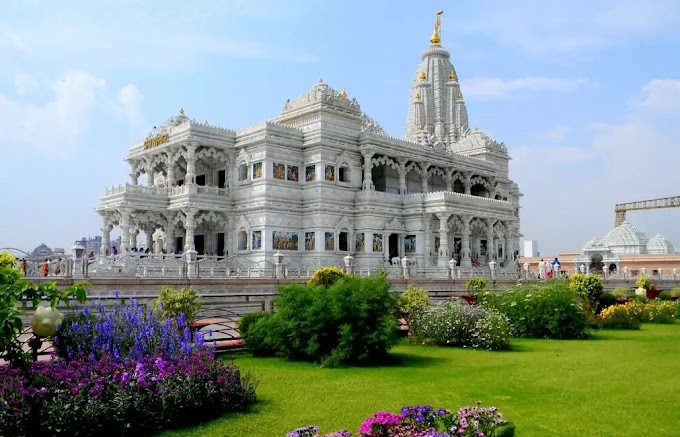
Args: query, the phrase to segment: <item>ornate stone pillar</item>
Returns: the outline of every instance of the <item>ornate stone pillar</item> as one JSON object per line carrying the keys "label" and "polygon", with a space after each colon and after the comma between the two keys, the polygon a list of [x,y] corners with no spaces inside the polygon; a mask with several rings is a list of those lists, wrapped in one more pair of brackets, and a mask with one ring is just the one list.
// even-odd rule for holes
{"label": "ornate stone pillar", "polygon": [[194,219],[197,211],[193,210],[189,210],[185,211],[186,221],[184,225],[185,229],[185,251],[191,250],[195,250],[194,237],[194,233],[196,226]]}
{"label": "ornate stone pillar", "polygon": [[448,261],[450,257],[449,251],[448,238],[448,220],[452,214],[446,213],[436,213],[437,216],[440,222],[439,232],[440,236],[440,244],[437,263],[438,267],[448,267]]}
{"label": "ornate stone pillar", "polygon": [[109,255],[111,241],[110,243],[110,232],[111,230],[108,215],[102,215],[102,226],[101,230],[102,234],[102,242],[100,248],[100,255],[105,256]]}
{"label": "ornate stone pillar", "polygon": [[198,143],[195,141],[191,141],[186,145],[187,153],[187,170],[185,178],[185,184],[190,185],[195,184],[196,174],[195,166],[196,162],[195,153]]}
{"label": "ornate stone pillar", "polygon": [[146,157],[145,159],[146,165],[147,185],[149,186],[153,186],[154,184],[154,177],[152,165],[152,158],[150,157]]}
{"label": "ornate stone pillar", "polygon": [[465,215],[460,217],[461,221],[463,225],[463,229],[461,237],[462,254],[461,265],[462,268],[471,268],[470,247],[470,222],[473,216]]}
{"label": "ornate stone pillar", "polygon": [[374,190],[374,184],[372,180],[372,158],[374,154],[374,151],[369,149],[370,150],[362,150],[361,152],[364,159],[363,169],[364,171],[364,175],[362,189],[365,190]]}
{"label": "ornate stone pillar", "polygon": [[170,187],[174,186],[175,172],[175,161],[174,163],[175,153],[173,152],[167,152],[167,176],[166,187]]}
{"label": "ornate stone pillar", "polygon": [[144,229],[144,231],[146,235],[146,246],[150,253],[154,253],[153,240],[153,233],[155,232],[155,228],[151,226],[149,226]]}
{"label": "ornate stone pillar", "polygon": [[422,221],[423,225],[423,234],[424,244],[421,245],[424,251],[423,255],[424,255],[425,266],[431,266],[432,263],[431,258],[431,239],[432,239],[430,231],[431,220],[429,216],[425,216]]}
{"label": "ornate stone pillar", "polygon": [[406,174],[407,176],[406,165],[409,159],[405,158],[398,158],[399,167],[398,171],[399,177],[399,194],[403,195],[407,193]]}
{"label": "ornate stone pillar", "polygon": [[120,224],[121,232],[121,241],[119,254],[120,252],[121,254],[130,249],[129,245],[130,225],[130,211],[126,210],[121,210],[121,220]]}
{"label": "ornate stone pillar", "polygon": [[472,173],[468,171],[467,171],[463,173],[465,180],[464,184],[465,190],[465,194],[471,195],[471,183]]}
{"label": "ornate stone pillar", "polygon": [[450,167],[449,167],[447,168],[446,169],[446,176],[445,180],[446,184],[446,191],[451,192],[453,192],[453,177],[454,169]]}
{"label": "ornate stone pillar", "polygon": [[428,193],[428,170],[431,164],[429,162],[425,162],[420,164],[421,174],[422,187],[421,190],[422,193]]}
{"label": "ornate stone pillar", "polygon": [[390,252],[389,247],[389,236],[392,234],[384,231],[383,236],[384,256],[384,258],[386,262],[391,263],[390,257],[389,256]]}
{"label": "ornate stone pillar", "polygon": [[493,198],[495,198],[495,191],[496,179],[494,176],[490,176],[492,177],[489,177],[489,182],[490,186],[489,195],[488,197]]}
{"label": "ornate stone pillar", "polygon": [[487,246],[487,262],[488,262],[496,258],[494,243],[494,231],[493,226],[496,220],[494,219],[487,219],[485,220],[487,228],[486,230]]}

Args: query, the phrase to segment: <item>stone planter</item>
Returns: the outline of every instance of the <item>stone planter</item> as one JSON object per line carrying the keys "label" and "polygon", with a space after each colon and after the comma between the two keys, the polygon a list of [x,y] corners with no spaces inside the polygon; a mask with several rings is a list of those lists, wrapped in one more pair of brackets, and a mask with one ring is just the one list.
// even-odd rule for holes
{"label": "stone planter", "polygon": [[646,295],[648,300],[656,299],[661,292],[663,290],[651,289],[649,290],[647,290]]}
{"label": "stone planter", "polygon": [[477,296],[464,295],[466,296],[460,296],[460,298],[466,301],[469,305],[473,305],[475,303],[476,297]]}

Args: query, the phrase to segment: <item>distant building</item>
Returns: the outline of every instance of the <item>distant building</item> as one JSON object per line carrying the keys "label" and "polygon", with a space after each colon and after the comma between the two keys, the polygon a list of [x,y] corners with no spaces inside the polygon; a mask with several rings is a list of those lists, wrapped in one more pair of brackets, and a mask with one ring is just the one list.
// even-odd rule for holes
{"label": "distant building", "polygon": [[[101,249],[102,241],[102,236],[97,236],[93,238],[82,237],[81,240],[76,240],[75,243],[76,245],[80,245],[85,248],[85,253],[86,255],[92,252],[99,254]],[[117,239],[111,240],[110,245],[108,249],[108,253],[110,253],[112,247],[116,247],[117,250],[119,250],[121,242],[121,238],[119,236]]]}
{"label": "distant building", "polygon": [[536,240],[525,240],[523,243],[523,256],[526,257],[537,257],[539,256],[538,245],[538,241]]}

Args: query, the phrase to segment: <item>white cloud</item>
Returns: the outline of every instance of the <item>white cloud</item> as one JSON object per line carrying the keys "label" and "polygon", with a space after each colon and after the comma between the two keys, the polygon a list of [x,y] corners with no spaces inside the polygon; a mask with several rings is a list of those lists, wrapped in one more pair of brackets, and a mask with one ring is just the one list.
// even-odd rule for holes
{"label": "white cloud", "polygon": [[19,73],[15,75],[15,87],[19,95],[22,96],[38,90],[40,86],[39,81],[29,75],[25,73]]}
{"label": "white cloud", "polygon": [[41,104],[29,103],[19,99],[13,100],[0,93],[0,141],[34,148],[53,156],[68,156],[75,148],[79,137],[90,125],[90,112],[94,105],[99,91],[105,87],[105,81],[81,71],[67,71],[50,85],[52,95],[49,100]]}
{"label": "white cloud", "polygon": [[463,88],[466,95],[485,97],[500,97],[507,96],[520,91],[533,92],[551,91],[566,92],[574,90],[586,81],[582,79],[553,78],[528,76],[523,78],[511,79],[492,78],[488,77],[475,78],[467,79]]}
{"label": "white cloud", "polygon": [[114,112],[124,117],[131,127],[137,127],[141,120],[141,105],[142,97],[138,87],[133,84],[128,84],[122,87],[118,93],[116,101],[113,106]]}
{"label": "white cloud", "polygon": [[666,79],[654,79],[644,86],[642,90],[643,99],[640,105],[647,110],[664,113],[672,115],[678,115],[680,108],[680,80]]}

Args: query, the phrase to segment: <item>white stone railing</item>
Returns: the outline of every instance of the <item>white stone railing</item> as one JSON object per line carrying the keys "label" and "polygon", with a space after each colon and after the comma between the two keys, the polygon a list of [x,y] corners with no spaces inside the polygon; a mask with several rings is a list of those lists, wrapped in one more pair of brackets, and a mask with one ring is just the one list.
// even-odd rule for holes
{"label": "white stone railing", "polygon": [[106,188],[106,196],[108,196],[125,193],[135,193],[148,195],[167,196],[167,189],[164,187],[138,185],[126,184],[128,183]]}
{"label": "white stone railing", "polygon": [[205,194],[226,197],[228,194],[228,189],[210,186],[187,185],[168,187],[163,187],[139,185],[125,184],[119,185],[106,188],[105,196],[111,196],[119,194],[130,193],[159,196],[165,197],[170,196],[185,195],[194,193],[199,194]]}
{"label": "white stone railing", "polygon": [[505,200],[501,200],[488,197],[476,196],[469,194],[461,193],[450,191],[434,191],[426,193],[414,193],[402,194],[392,193],[374,190],[362,190],[357,193],[358,198],[368,198],[370,199],[378,197],[391,201],[401,200],[406,203],[410,202],[434,199],[440,198],[446,200],[457,201],[454,199],[466,199],[494,203],[511,206],[513,202]]}

